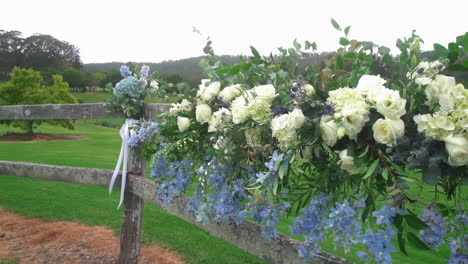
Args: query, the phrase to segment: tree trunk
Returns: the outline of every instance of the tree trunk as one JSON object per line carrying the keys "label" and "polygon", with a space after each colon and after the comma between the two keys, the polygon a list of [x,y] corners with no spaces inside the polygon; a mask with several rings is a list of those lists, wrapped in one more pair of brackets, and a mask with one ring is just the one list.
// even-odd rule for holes
{"label": "tree trunk", "polygon": [[31,120],[27,120],[29,121],[26,121],[27,134],[32,135],[34,134],[33,129],[33,121]]}

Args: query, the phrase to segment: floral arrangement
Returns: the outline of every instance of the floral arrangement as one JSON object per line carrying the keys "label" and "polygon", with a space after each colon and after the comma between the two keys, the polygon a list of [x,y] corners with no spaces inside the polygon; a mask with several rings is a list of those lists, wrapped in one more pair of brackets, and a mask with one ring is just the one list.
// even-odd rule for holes
{"label": "floral arrangement", "polygon": [[[281,216],[287,214],[295,218],[290,232],[305,239],[298,252],[306,261],[318,253],[327,233],[331,233],[336,247],[348,252],[353,244],[362,244],[366,250],[357,253],[362,260],[373,260],[379,263],[391,263],[396,241],[400,251],[407,255],[407,244],[420,249],[436,249],[448,240],[452,252],[449,263],[466,263],[468,259],[468,218],[464,183],[468,183],[468,90],[453,77],[447,76],[444,71],[467,70],[468,33],[446,48],[436,43],[432,61],[424,57],[419,48],[421,38],[414,34],[407,39],[398,39],[399,57],[390,55],[390,49],[370,42],[353,40],[348,37],[350,26],[343,29],[332,19],[333,27],[345,34],[340,39],[341,48],[318,65],[311,60],[317,45],[306,41],[304,47],[295,40],[293,48],[279,49],[280,55],[261,56],[252,46],[252,57],[240,56],[241,63],[233,66],[218,60],[208,42],[205,49],[207,56],[200,64],[208,78],[201,81],[196,96],[185,98],[160,117],[164,122],[140,128],[136,141],[144,142],[145,154],[151,161],[151,174],[161,186],[157,193],[166,205],[193,184],[195,190],[187,209],[201,222],[212,220],[239,223],[249,217],[262,224],[262,234],[268,239],[276,237],[276,226]],[[148,133],[149,126],[159,133]]]}
{"label": "floral arrangement", "polygon": [[158,81],[154,80],[149,81],[149,66],[142,65],[138,79],[136,75],[132,75],[132,72],[128,66],[124,65],[120,67],[120,72],[123,79],[116,84],[112,91],[113,96],[111,98],[108,103],[113,109],[114,111],[121,112],[128,118],[133,118],[138,117],[141,113],[144,100],[147,95],[156,93],[159,87]]}

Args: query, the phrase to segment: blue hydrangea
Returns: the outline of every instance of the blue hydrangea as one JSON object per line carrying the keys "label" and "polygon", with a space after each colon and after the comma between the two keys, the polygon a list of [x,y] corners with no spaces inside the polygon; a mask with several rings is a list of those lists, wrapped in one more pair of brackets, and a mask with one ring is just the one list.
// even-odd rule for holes
{"label": "blue hydrangea", "polygon": [[120,73],[123,78],[125,78],[131,76],[132,72],[130,70],[128,66],[124,65],[123,64],[120,68]]}
{"label": "blue hydrangea", "polygon": [[312,198],[309,207],[301,210],[305,215],[297,218],[290,230],[295,236],[301,235],[305,237],[305,241],[300,247],[298,252],[300,257],[306,260],[308,260],[313,257],[319,252],[321,248],[318,243],[325,241],[325,232],[329,225],[327,225],[326,213],[328,213],[327,204],[329,197],[322,193]]}
{"label": "blue hydrangea", "polygon": [[142,97],[142,91],[143,93],[139,80],[132,76],[130,76],[123,79],[117,83],[115,87],[113,92],[116,97],[119,98],[128,97],[126,96],[136,99],[141,99]]}

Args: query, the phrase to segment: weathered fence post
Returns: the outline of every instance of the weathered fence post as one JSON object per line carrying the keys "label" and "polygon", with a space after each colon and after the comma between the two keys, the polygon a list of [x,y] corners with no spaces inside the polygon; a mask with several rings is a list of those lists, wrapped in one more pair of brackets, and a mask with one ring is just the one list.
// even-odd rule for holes
{"label": "weathered fence post", "polygon": [[[125,191],[124,204],[124,208],[120,238],[120,250],[118,264],[136,264],[140,253],[140,247],[142,224],[144,209],[144,200],[131,192]],[[129,154],[128,173],[134,175],[138,175],[138,177],[144,177],[145,173],[145,160],[141,159],[140,154],[141,150],[140,146],[135,148],[130,148]],[[129,181],[127,177],[127,187]]]}

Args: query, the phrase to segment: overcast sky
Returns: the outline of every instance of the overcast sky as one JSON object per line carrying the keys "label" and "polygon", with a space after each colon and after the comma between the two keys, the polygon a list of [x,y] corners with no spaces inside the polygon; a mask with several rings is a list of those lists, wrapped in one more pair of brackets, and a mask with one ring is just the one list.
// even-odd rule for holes
{"label": "overcast sky", "polygon": [[[337,48],[340,35],[330,24],[330,18],[337,20],[342,28],[351,24],[350,39],[367,40],[393,48],[397,38],[411,35],[413,28],[425,41],[424,49],[431,49],[433,42],[445,45],[456,37],[468,31],[468,0],[423,1],[417,0],[392,1],[350,0],[341,1],[335,0],[310,1],[288,0],[277,1],[235,0],[194,0],[190,1],[168,0],[137,0],[131,1],[109,0],[83,0],[79,1],[65,0],[3,0],[1,4],[0,29],[21,31],[25,37],[37,33],[48,34],[78,46],[83,63],[116,61],[157,62],[192,57],[202,55],[202,50],[207,36],[211,36],[215,53],[236,55],[250,53],[249,46],[253,45],[262,54],[276,52],[278,47],[291,47],[293,39],[315,41],[320,51],[330,51]],[[194,26],[202,32],[203,37],[192,32]]]}

